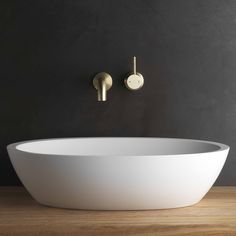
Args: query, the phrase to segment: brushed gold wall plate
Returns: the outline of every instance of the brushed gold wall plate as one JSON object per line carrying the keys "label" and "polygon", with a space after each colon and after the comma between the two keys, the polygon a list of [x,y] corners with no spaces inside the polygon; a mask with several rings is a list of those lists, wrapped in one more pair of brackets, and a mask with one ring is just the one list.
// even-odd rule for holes
{"label": "brushed gold wall plate", "polygon": [[134,55],[133,60],[133,72],[128,75],[126,79],[125,77],[124,83],[126,87],[130,90],[138,90],[142,88],[144,84],[144,79],[142,75],[143,74],[141,74],[136,71],[136,58]]}

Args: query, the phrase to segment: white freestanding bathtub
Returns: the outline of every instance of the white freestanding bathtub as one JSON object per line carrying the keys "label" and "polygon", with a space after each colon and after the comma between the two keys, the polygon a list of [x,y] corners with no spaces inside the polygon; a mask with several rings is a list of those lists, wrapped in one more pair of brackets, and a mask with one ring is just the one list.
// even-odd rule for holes
{"label": "white freestanding bathtub", "polygon": [[214,142],[195,140],[160,138],[64,138],[62,139],[53,139],[29,141],[11,144],[7,147],[10,158],[18,176],[31,195],[41,204],[58,207],[78,209],[105,210],[139,210],[173,208],[188,206],[199,202],[215,182],[225,162],[229,149],[227,145]]}

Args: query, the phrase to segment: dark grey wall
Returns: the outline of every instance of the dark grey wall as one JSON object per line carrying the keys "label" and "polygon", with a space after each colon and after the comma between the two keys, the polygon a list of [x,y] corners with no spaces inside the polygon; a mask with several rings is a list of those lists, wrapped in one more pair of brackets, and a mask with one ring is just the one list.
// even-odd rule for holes
{"label": "dark grey wall", "polygon": [[[11,1],[7,0],[0,3],[0,62],[0,105],[1,109],[0,122],[0,185],[14,185],[19,183],[6,152],[5,146],[10,143],[24,140],[55,137],[88,136],[149,136],[195,138],[222,142],[232,146],[229,157],[217,184],[236,185],[236,121],[236,0],[146,0],[98,0],[69,0]],[[101,71],[109,72],[113,77],[114,83],[106,103],[97,103],[96,93],[91,83],[94,74]],[[131,69],[131,60],[133,55],[138,56],[138,70],[145,76],[145,84],[142,90],[135,92],[128,91],[123,84],[124,75]]]}

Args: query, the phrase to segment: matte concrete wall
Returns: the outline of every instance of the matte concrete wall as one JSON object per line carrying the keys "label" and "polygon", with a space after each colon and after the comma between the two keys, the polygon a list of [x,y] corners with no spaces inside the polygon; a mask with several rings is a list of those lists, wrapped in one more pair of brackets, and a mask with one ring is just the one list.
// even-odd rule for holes
{"label": "matte concrete wall", "polygon": [[[16,1],[2,0],[0,4],[0,60],[0,106],[1,110],[0,121],[0,185],[14,185],[20,183],[10,163],[5,147],[8,143],[32,139],[57,137],[92,136],[149,136],[190,138],[211,140],[225,143],[231,146],[229,157],[217,184],[224,185],[236,185],[236,179],[236,53],[236,1],[232,0],[128,0],[98,0],[32,1],[28,0]],[[104,103],[97,103],[96,94],[91,82],[94,74],[102,71],[108,72],[112,75],[114,84],[108,95],[108,101]],[[144,75],[145,84],[142,90],[135,92],[128,91],[123,84],[124,75],[132,68],[131,64],[133,54],[138,57],[138,70]]]}

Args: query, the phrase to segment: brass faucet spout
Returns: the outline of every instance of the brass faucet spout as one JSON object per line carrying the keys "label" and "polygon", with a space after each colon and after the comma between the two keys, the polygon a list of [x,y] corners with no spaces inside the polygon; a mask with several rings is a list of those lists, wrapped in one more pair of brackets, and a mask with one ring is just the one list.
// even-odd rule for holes
{"label": "brass faucet spout", "polygon": [[107,90],[109,90],[111,88],[112,84],[112,79],[110,75],[104,72],[100,72],[102,73],[99,73],[94,77],[93,82],[94,87],[97,89],[97,93],[98,101],[106,101],[107,99]]}

